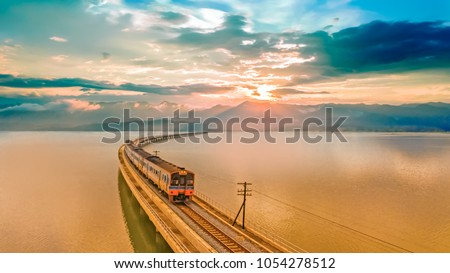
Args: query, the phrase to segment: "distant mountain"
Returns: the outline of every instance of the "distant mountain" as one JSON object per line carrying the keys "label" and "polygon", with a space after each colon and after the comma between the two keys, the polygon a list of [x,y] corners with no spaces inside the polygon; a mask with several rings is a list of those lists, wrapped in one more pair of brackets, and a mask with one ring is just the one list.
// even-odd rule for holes
{"label": "distant mountain", "polygon": [[450,104],[442,103],[408,104],[395,106],[391,105],[340,104],[324,104],[312,106],[251,102],[245,102],[216,115],[223,120],[227,120],[233,117],[238,117],[242,119],[246,117],[253,117],[262,118],[267,109],[271,109],[271,116],[278,119],[290,117],[294,119],[294,123],[285,127],[290,128],[298,128],[302,127],[303,121],[311,117],[315,117],[325,120],[325,109],[328,107],[332,108],[334,120],[340,117],[349,117],[340,128],[349,131],[450,131]]}
{"label": "distant mountain", "polygon": [[446,131],[450,131],[450,104],[442,103],[426,103],[424,104],[408,104],[396,106],[390,105],[344,105],[336,104],[324,105],[321,107],[333,107],[334,113],[339,116],[350,116],[342,128],[346,130],[359,131]]}
{"label": "distant mountain", "polygon": [[174,111],[179,110],[181,111],[179,112],[186,112],[190,110],[191,110],[191,108],[184,105],[182,105],[175,103],[164,101],[159,104],[154,106],[147,106],[148,109],[153,109],[151,108],[158,110],[161,114],[161,116],[168,117],[173,115]]}
{"label": "distant mountain", "polygon": [[221,105],[219,104],[207,109],[201,110],[197,110],[196,113],[197,114],[202,117],[204,118],[211,117],[216,117],[220,115],[221,113],[225,112],[230,109],[234,107],[231,106]]}
{"label": "distant mountain", "polygon": [[[349,117],[340,128],[347,131],[410,131],[414,132],[431,131],[450,131],[450,104],[435,102],[416,104],[392,105],[341,104],[301,105],[247,101],[235,106],[217,105],[207,109],[200,109],[195,112],[196,116],[204,119],[208,117],[216,117],[225,122],[234,117],[238,117],[242,120],[249,117],[262,118],[266,110],[270,109],[271,116],[278,119],[291,117],[295,122],[286,126],[287,129],[300,128],[304,120],[311,117],[325,119],[325,110],[328,106],[333,109],[334,119],[343,116]],[[168,102],[152,105],[145,102],[129,103],[101,103],[101,108],[94,111],[60,111],[26,107],[15,107],[0,109],[0,130],[63,130],[86,131],[97,131],[102,130],[102,121],[108,117],[122,118],[124,108],[129,108],[131,117],[139,117],[144,120],[152,117],[155,121],[155,130],[161,129],[163,117],[171,117],[176,109],[180,109],[181,116],[186,116],[190,108],[188,107]],[[251,125],[255,128],[263,129],[263,125]],[[124,124],[122,120],[116,127],[122,128]],[[276,123],[272,128],[278,128]],[[138,128],[134,126],[132,130]],[[195,127],[200,131],[200,127]]]}

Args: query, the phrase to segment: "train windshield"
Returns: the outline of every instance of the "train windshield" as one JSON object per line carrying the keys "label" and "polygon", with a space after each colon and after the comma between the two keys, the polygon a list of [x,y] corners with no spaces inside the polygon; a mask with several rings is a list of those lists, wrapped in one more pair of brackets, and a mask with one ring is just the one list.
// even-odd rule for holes
{"label": "train windshield", "polygon": [[178,186],[179,184],[179,178],[180,178],[178,174],[173,174],[172,176],[172,180],[171,185],[174,186]]}
{"label": "train windshield", "polygon": [[188,186],[193,186],[194,182],[193,177],[193,175],[189,173],[186,175],[187,185]]}

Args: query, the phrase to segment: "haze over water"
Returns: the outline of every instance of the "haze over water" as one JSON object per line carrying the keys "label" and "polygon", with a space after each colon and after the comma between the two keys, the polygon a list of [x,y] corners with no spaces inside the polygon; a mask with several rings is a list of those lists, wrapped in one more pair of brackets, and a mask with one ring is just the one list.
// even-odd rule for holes
{"label": "haze over water", "polygon": [[[450,157],[450,136],[446,134],[412,134],[346,133],[349,143],[329,143],[309,144],[302,142],[294,144],[268,144],[263,141],[250,145],[236,143],[200,144],[170,142],[148,146],[148,151],[159,150],[163,158],[196,172],[197,189],[233,211],[237,211],[241,200],[236,194],[238,187],[235,182],[252,182],[253,196],[248,199],[248,217],[259,222],[261,227],[290,241],[310,252],[383,252],[408,250],[416,252],[450,252],[450,186],[448,182]],[[144,251],[170,251],[159,240],[147,222],[137,219],[132,224],[129,210],[121,207],[132,204],[118,179],[118,166],[117,151],[120,144],[108,145],[99,143],[103,133],[32,132],[12,133],[1,132],[0,140],[0,252],[117,252]],[[153,240],[147,240],[145,245],[134,242],[147,229],[158,246],[150,246]],[[140,235],[135,238],[136,230]]]}

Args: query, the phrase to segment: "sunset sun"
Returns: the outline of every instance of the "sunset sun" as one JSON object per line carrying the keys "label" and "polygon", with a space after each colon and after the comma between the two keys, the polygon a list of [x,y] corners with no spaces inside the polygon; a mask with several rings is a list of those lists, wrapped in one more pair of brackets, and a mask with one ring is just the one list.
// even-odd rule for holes
{"label": "sunset sun", "polygon": [[276,89],[276,87],[272,85],[262,85],[257,88],[257,89],[253,94],[254,97],[259,100],[275,100],[275,99],[270,92]]}

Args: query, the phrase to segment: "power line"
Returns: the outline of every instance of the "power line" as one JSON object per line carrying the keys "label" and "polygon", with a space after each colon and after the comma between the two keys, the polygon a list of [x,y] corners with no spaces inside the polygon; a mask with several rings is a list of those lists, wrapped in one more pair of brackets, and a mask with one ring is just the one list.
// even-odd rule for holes
{"label": "power line", "polygon": [[[257,190],[252,190],[256,193],[267,198],[298,211],[312,216],[340,227],[341,228],[345,229],[362,236],[370,239],[376,242],[392,247],[396,249],[400,249],[406,252],[413,252],[409,250],[397,245],[363,232],[350,227],[335,221],[307,210],[300,208],[271,196],[262,192]],[[235,184],[231,182],[219,177],[212,175],[207,175],[209,176],[230,184]]]}
{"label": "power line", "polygon": [[[340,223],[325,217],[314,213],[304,209],[299,208],[276,198],[259,191],[255,190],[253,191],[267,198],[277,202],[281,204],[294,209],[298,211],[315,217],[355,233],[368,238],[376,242],[390,246],[395,248],[400,249],[406,252],[413,252],[409,250],[397,245],[376,237],[361,231],[355,229]],[[240,194],[239,190],[237,195],[244,195],[244,201],[233,223],[234,226],[240,213],[242,209],[244,209],[243,218],[243,230],[244,228],[245,212],[245,208],[246,196],[251,196],[252,190],[246,189],[246,186],[244,186],[244,190],[240,190],[242,191],[246,190],[246,193],[249,193],[249,195]],[[234,184],[233,182],[217,176],[205,173],[203,174],[205,175],[229,184]],[[251,183],[236,183],[242,185],[246,184],[247,185],[251,185]]]}
{"label": "power line", "polygon": [[242,225],[242,229],[245,229],[245,220],[246,202],[246,197],[251,195],[252,190],[246,187],[252,185],[252,183],[243,182],[245,183],[236,183],[239,185],[243,185],[244,188],[238,190],[238,195],[242,195],[243,197],[243,202],[233,222],[233,226],[234,226],[241,211],[243,211]]}

